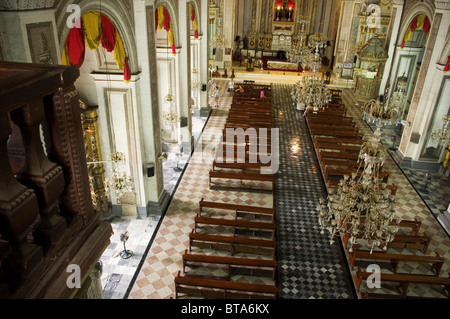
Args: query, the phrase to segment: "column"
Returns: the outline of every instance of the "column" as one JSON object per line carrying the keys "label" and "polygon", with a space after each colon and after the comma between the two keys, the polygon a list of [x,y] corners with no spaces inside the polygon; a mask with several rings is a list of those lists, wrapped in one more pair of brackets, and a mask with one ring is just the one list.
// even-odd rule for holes
{"label": "column", "polygon": [[[348,53],[348,43],[350,40],[350,36],[352,20],[353,2],[352,0],[344,0],[341,4],[341,14],[339,22],[339,26],[336,39],[335,50],[334,54],[335,58],[335,62],[333,68],[333,73],[340,77],[342,74],[343,65],[346,60]],[[350,60],[353,62],[353,59]]]}
{"label": "column", "polygon": [[[139,95],[137,95],[138,106],[137,107],[140,132],[142,139],[138,142],[141,149],[140,156],[141,165],[139,168],[141,173],[143,189],[141,203],[146,204],[147,208],[147,214],[160,214],[167,206],[170,195],[164,190],[164,186],[161,157],[162,153],[160,126],[159,122],[160,120],[158,94],[155,36],[155,9],[153,0],[135,0],[133,4],[135,23],[135,27],[137,54],[141,71],[140,78],[136,84],[139,89]],[[154,176],[148,174],[147,166],[154,166]]]}
{"label": "column", "polygon": [[191,64],[190,23],[190,6],[184,1],[178,1],[178,18],[179,42],[181,46],[179,53],[177,53],[179,66],[178,72],[179,82],[179,101],[180,103],[179,108],[181,120],[180,127],[180,139],[182,148],[184,153],[190,153],[193,148],[192,123],[191,104]]}
{"label": "column", "polygon": [[[225,48],[232,48],[234,41],[233,36],[235,32],[234,26],[234,22],[236,18],[233,8],[234,8],[234,0],[224,0],[223,15],[223,30],[226,44]],[[228,76],[231,76],[232,58],[232,51],[228,56],[226,50],[224,50],[224,68],[227,68],[227,72]]]}
{"label": "column", "polygon": [[[199,58],[202,63],[199,63],[200,81],[202,87],[208,83],[209,69],[208,71],[209,61],[209,31],[210,23],[209,19],[208,0],[202,0],[198,19],[199,23],[199,35],[200,47]],[[200,103],[201,109],[200,116],[208,116],[211,109],[208,104],[208,91],[202,89],[200,92]]]}
{"label": "column", "polygon": [[[388,35],[390,42],[388,45],[388,58],[385,64],[385,68],[381,82],[379,95],[384,95],[384,89],[391,73],[389,70],[394,70],[392,69],[394,58],[396,52],[397,42],[398,35],[400,30],[400,26],[403,9],[404,0],[394,0],[393,3],[393,7],[391,16],[391,20],[389,28],[392,32]],[[394,82],[396,78],[395,76],[390,76],[390,87],[394,89]]]}

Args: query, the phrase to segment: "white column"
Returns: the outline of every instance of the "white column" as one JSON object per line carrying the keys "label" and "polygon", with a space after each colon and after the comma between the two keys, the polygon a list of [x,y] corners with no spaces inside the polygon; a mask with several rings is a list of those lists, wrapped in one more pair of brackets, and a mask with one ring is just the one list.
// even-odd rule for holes
{"label": "white column", "polygon": [[190,37],[190,7],[185,0],[178,1],[178,18],[179,42],[181,46],[180,52],[177,53],[179,66],[178,72],[180,86],[179,87],[179,98],[180,106],[179,104],[180,116],[186,120],[185,126],[180,127],[181,140],[184,148],[186,146],[188,151],[192,150],[193,145],[192,128],[191,99],[191,60],[190,56],[191,52]]}
{"label": "white column", "polygon": [[348,50],[351,33],[351,28],[353,12],[353,0],[343,0],[341,6],[341,14],[339,24],[339,28],[337,33],[335,49],[334,56],[335,54],[335,60],[333,72],[340,77],[342,73],[343,63],[344,63],[348,53]]}
{"label": "white column", "polygon": [[[235,24],[234,23],[235,19],[234,8],[234,0],[224,0],[223,17],[223,29],[225,40],[227,44],[225,48],[231,48],[234,41],[233,34],[234,36],[234,28]],[[226,55],[225,49],[223,53],[224,61],[224,67],[228,68],[228,74],[230,77],[231,73],[232,59],[232,54]]]}
{"label": "white column", "polygon": [[[394,70],[390,68],[393,66],[394,56],[396,53],[397,39],[400,28],[401,18],[403,10],[403,4],[404,0],[394,0],[393,3],[393,9],[390,23],[393,24],[392,29],[392,33],[390,36],[390,41],[388,49],[388,58],[385,64],[385,67],[380,87],[379,95],[384,95],[384,89],[387,83],[389,75]],[[395,76],[391,76],[390,83],[390,87],[394,90],[394,84]]]}
{"label": "white column", "polygon": [[[144,189],[141,202],[146,204],[150,214],[154,209],[157,213],[164,209],[168,199],[167,192],[164,191],[164,186],[162,168],[162,163],[159,157],[162,151],[159,118],[158,85],[157,80],[156,56],[154,14],[154,0],[135,0],[133,3],[135,26],[135,32],[138,60],[138,66],[142,73],[141,74],[139,84],[139,95],[137,95],[137,112],[141,137],[139,143],[141,151],[140,154],[142,166],[139,167],[140,171],[143,176],[143,187]],[[147,177],[147,164],[153,164],[155,173],[152,177]]]}
{"label": "white column", "polygon": [[[209,71],[208,72],[209,59],[208,55],[209,51],[209,33],[209,19],[208,0],[201,0],[201,6],[198,20],[200,21],[199,27],[199,31],[200,51],[199,55],[201,63],[199,64],[200,80],[201,84],[207,84]],[[200,92],[200,104],[201,108],[208,108],[208,95],[207,90]]]}

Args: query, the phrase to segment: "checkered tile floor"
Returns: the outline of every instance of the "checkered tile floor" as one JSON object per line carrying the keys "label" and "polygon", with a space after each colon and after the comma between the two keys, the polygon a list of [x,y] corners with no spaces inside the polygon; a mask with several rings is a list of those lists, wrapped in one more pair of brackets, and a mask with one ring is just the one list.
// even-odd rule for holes
{"label": "checkered tile floor", "polygon": [[[424,233],[432,238],[426,255],[434,255],[435,252],[446,259],[446,262],[442,268],[441,272],[441,276],[446,277],[450,269],[450,238],[436,219],[436,217],[416,191],[421,184],[418,180],[412,181],[416,185],[415,188],[399,167],[391,157],[388,157],[385,163],[385,168],[390,174],[388,184],[392,183],[398,186],[398,190],[396,196],[396,210],[395,215],[397,220],[419,220],[422,224],[420,229],[420,233]],[[367,136],[373,134],[371,129],[363,120],[360,114],[360,109],[355,107],[356,101],[350,90],[344,88],[343,93],[343,100],[347,107],[348,112],[346,116],[352,116],[359,127],[361,132]],[[444,296],[441,287],[432,287],[421,285],[413,285],[412,283],[408,289],[408,294],[414,296],[440,298]],[[432,274],[429,267],[418,264],[409,263],[407,264],[400,264],[399,273],[419,273]],[[433,187],[442,189],[435,195],[445,197],[447,202],[450,194],[447,181],[439,179],[443,183],[439,187],[437,181]],[[378,293],[398,293],[395,287],[391,287],[387,284],[380,289],[369,290],[366,286],[363,290]],[[420,255],[421,251],[409,249],[397,249],[389,248],[394,252],[415,254]],[[420,173],[408,171],[408,176]],[[382,271],[390,272],[389,270],[382,268]],[[428,201],[431,204],[436,201]]]}
{"label": "checkered tile floor", "polygon": [[[210,168],[226,117],[231,98],[225,94],[220,100],[220,108],[214,110],[206,126],[200,141],[177,189],[128,296],[131,299],[165,299],[174,297],[174,278],[182,268],[182,254],[188,246],[188,234],[194,226],[193,220],[198,210],[198,202],[203,198],[209,201],[214,201],[270,207],[274,205],[277,209],[277,239],[279,243],[277,258],[279,263],[278,274],[279,298],[309,298],[313,299],[326,298],[355,298],[354,290],[351,277],[355,272],[348,269],[345,252],[338,241],[330,246],[327,235],[321,235],[318,228],[316,207],[319,197],[325,196],[326,191],[303,118],[294,109],[289,94],[290,89],[288,85],[274,85],[272,89],[276,123],[280,130],[280,166],[274,194],[232,191],[210,190],[207,173]],[[427,254],[437,252],[448,260],[441,272],[445,275],[450,269],[450,240],[433,215],[393,160],[389,159],[385,165],[391,173],[389,181],[398,185],[396,218],[401,219],[412,219],[416,218],[422,222],[421,230],[433,238]],[[358,109],[354,107],[355,101],[351,91],[343,90],[344,101],[349,109],[349,115],[354,116],[360,127],[366,134],[371,134],[371,130],[362,120]],[[418,296],[442,297],[442,292],[438,289],[410,285],[409,292]],[[429,271],[428,267],[411,264],[400,269],[409,272]],[[227,81],[217,81],[223,93],[225,91]],[[383,287],[382,292],[392,292],[392,288]]]}

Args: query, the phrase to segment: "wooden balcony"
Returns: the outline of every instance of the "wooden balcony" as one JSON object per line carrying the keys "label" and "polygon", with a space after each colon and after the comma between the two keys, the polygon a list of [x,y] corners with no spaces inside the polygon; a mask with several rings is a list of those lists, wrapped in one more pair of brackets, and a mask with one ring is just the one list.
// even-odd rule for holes
{"label": "wooden balcony", "polygon": [[112,230],[110,224],[100,221],[100,213],[94,209],[91,198],[80,114],[79,99],[74,84],[80,73],[77,67],[0,62],[0,298],[73,298],[78,289],[68,287],[67,280],[71,273],[66,270],[69,264],[80,266],[82,282],[87,277],[109,243]]}

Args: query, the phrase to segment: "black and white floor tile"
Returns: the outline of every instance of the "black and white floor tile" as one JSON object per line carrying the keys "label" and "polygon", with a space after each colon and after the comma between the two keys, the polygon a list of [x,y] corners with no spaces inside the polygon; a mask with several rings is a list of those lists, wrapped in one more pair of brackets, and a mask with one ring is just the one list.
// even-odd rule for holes
{"label": "black and white floor tile", "polygon": [[320,198],[326,196],[326,191],[310,137],[301,111],[296,110],[290,97],[291,85],[281,84],[272,84],[272,99],[273,109],[276,126],[279,130],[279,149],[280,153],[279,168],[276,181],[275,204],[277,213],[278,269],[278,275],[279,297],[283,299],[346,299],[355,298],[352,282],[345,257],[341,244],[337,241],[330,245],[329,236],[321,233],[318,221],[318,213],[316,208]]}

